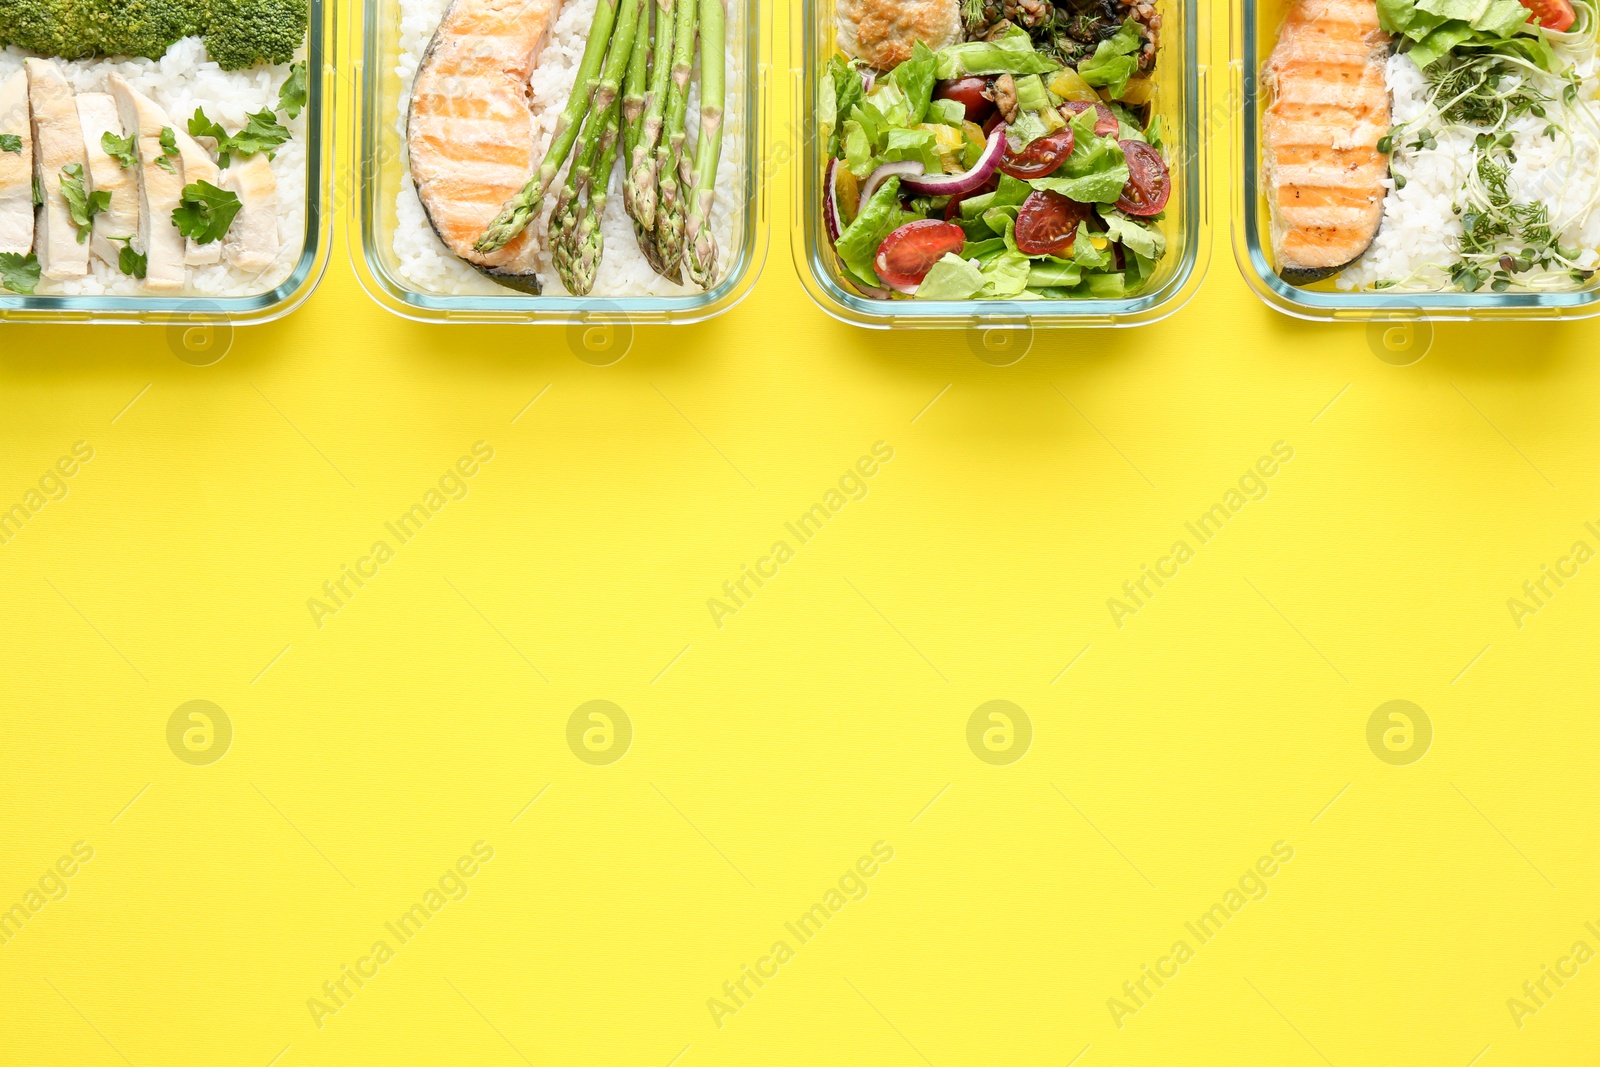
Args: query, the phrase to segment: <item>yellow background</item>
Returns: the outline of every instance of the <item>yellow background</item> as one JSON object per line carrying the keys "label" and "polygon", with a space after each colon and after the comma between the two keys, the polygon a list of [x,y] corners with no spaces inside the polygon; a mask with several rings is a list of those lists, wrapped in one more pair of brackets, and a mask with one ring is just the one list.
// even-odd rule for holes
{"label": "yellow background", "polygon": [[[0,331],[0,502],[9,508],[78,440],[95,455],[0,554],[6,713],[0,793],[0,909],[19,903],[78,840],[95,853],[0,951],[0,1062],[7,1065],[814,1064],[1578,1064],[1597,1060],[1600,964],[1590,963],[1519,1029],[1506,1002],[1600,923],[1594,659],[1600,564],[1589,564],[1519,629],[1505,604],[1598,521],[1595,325],[1442,325],[1414,366],[1383,363],[1365,326],[1296,323],[1263,307],[1240,282],[1222,230],[1201,296],[1157,327],[1115,332],[1042,332],[1015,366],[979,362],[962,333],[887,336],[834,323],[803,297],[787,243],[788,175],[779,175],[765,272],[753,295],[724,318],[689,328],[640,328],[627,358],[603,368],[576,359],[564,328],[421,326],[384,314],[356,287],[342,246],[312,301],[281,323],[236,331],[225,359],[205,368],[178,361],[163,329],[9,326]],[[480,439],[495,453],[453,501],[319,629],[306,605]],[[1295,457],[1136,615],[1115,626],[1106,605],[1279,440]],[[721,629],[705,605],[880,440],[895,457]],[[235,731],[226,757],[205,767],[179,761],[165,738],[175,708],[197,698],[222,707]],[[1396,698],[1424,708],[1435,735],[1422,761],[1394,767],[1367,747],[1368,717]],[[632,749],[608,767],[580,762],[565,740],[575,708],[613,700],[632,720]],[[1024,708],[1035,736],[1021,761],[994,767],[967,747],[968,717],[991,699]],[[1295,855],[1208,945],[1185,930],[1281,840]],[[481,840],[495,855],[405,946],[385,930]],[[807,945],[785,930],[881,840],[895,853]],[[319,1029],[306,1002],[382,938],[396,954]],[[1106,1003],[1182,938],[1196,955],[1119,1029]],[[797,953],[720,1028],[706,1004],[781,939]],[[1215,214],[1226,219],[1222,138],[1212,159]]]}

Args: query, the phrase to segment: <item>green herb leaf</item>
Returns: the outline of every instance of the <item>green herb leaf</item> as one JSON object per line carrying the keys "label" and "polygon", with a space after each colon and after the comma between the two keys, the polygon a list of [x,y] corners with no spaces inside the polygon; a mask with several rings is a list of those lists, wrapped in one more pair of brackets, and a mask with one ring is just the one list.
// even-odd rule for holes
{"label": "green herb leaf", "polygon": [[164,153],[155,160],[156,165],[173,174],[178,173],[172,159],[179,157],[180,153],[175,140],[175,131],[170,127],[162,127],[158,140]]}
{"label": "green herb leaf", "polygon": [[296,118],[305,107],[308,97],[308,74],[306,62],[301,61],[291,65],[289,76],[280,88],[276,110],[284,112],[290,119]]}
{"label": "green herb leaf", "polygon": [[133,237],[129,235],[124,237],[108,236],[108,240],[121,243],[123,247],[119,250],[118,267],[123,274],[140,279],[145,279],[147,272],[147,256],[134,250],[132,246]]}
{"label": "green herb leaf", "polygon": [[290,139],[289,131],[278,122],[272,110],[265,110],[250,115],[247,125],[228,139],[230,152],[242,155],[248,155],[266,151],[271,159],[272,151]]}
{"label": "green herb leaf", "polygon": [[83,165],[74,163],[61,168],[61,192],[67,203],[71,219],[77,231],[77,242],[83,245],[88,239],[93,216],[109,207],[111,196],[109,191],[86,192]]}
{"label": "green herb leaf", "polygon": [[201,107],[197,107],[194,114],[187,122],[188,133],[193,137],[211,137],[216,141],[219,167],[224,169],[230,164],[229,137],[224,127],[208,118]]}
{"label": "green herb leaf", "polygon": [[0,134],[0,152],[16,154],[21,154],[22,150],[22,140],[20,135],[14,134]]}
{"label": "green herb leaf", "polygon": [[242,206],[236,194],[203,181],[184,186],[178,207],[172,213],[173,223],[184,236],[193,239],[200,244],[208,244],[222,239]]}
{"label": "green herb leaf", "polygon": [[29,254],[25,256],[17,253],[0,253],[0,286],[13,292],[26,295],[33,294],[41,276],[40,266],[35,255]]}
{"label": "green herb leaf", "polygon": [[116,161],[121,169],[126,169],[137,164],[136,135],[130,135],[120,138],[108,130],[102,134],[101,145],[104,151]]}

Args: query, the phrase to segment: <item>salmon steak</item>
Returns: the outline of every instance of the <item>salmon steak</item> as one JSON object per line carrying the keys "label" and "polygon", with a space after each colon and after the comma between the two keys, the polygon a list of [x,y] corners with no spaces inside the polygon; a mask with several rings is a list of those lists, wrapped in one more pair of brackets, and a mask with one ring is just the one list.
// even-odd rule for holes
{"label": "salmon steak", "polygon": [[1295,0],[1266,66],[1265,79],[1270,97],[1263,127],[1263,173],[1271,220],[1271,240],[1281,276],[1295,285],[1328,278],[1359,258],[1376,237],[1381,221],[1389,159],[1377,147],[1390,128],[1390,108],[1384,73],[1390,40],[1379,24],[1375,0]]}
{"label": "salmon steak", "polygon": [[502,285],[537,295],[541,287],[536,265],[538,242],[531,226],[502,248],[485,255],[472,247],[509,200],[534,176],[538,165],[529,79],[540,49],[561,5],[561,0],[453,0],[422,58],[414,83],[407,119],[407,142],[412,178],[430,224],[448,250]]}

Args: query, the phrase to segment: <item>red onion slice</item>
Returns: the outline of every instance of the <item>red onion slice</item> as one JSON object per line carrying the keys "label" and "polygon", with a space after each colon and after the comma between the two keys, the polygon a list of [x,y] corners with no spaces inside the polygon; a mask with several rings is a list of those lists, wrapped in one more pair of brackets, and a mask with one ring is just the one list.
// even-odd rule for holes
{"label": "red onion slice", "polygon": [[[932,196],[964,196],[981,187],[995,172],[1004,156],[1006,145],[1006,125],[999,125],[991,132],[979,160],[972,168],[962,173],[928,175],[923,173],[919,164],[915,176],[905,177],[903,183],[906,188],[918,194]],[[874,178],[885,169],[880,167]]]}
{"label": "red onion slice", "polygon": [[861,192],[860,201],[863,206],[868,203],[875,192],[889,177],[901,176],[908,188],[911,184],[911,176],[924,174],[923,164],[917,161],[901,161],[882,164],[872,172]]}
{"label": "red onion slice", "polygon": [[870,286],[852,278],[849,283],[866,296],[880,300],[891,300],[894,296],[889,290]]}
{"label": "red onion slice", "polygon": [[836,190],[836,173],[838,162],[837,158],[830,157],[825,172],[825,180],[824,215],[827,233],[831,242],[837,242],[842,231],[840,221]]}

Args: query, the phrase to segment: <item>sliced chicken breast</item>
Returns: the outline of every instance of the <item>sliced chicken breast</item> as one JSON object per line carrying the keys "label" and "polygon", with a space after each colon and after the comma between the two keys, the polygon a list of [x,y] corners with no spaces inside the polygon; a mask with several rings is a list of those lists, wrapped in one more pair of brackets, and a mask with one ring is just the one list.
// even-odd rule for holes
{"label": "sliced chicken breast", "polygon": [[257,153],[246,157],[234,157],[229,168],[222,173],[222,186],[239,197],[241,208],[222,243],[224,260],[239,270],[254,273],[264,270],[275,261],[279,250],[277,194],[275,176],[265,153]]}
{"label": "sliced chicken breast", "polygon": [[14,137],[18,149],[14,152],[0,149],[0,252],[25,255],[32,251],[35,225],[33,197],[33,144],[28,97],[28,78],[23,69],[0,82],[0,135],[9,140]]}
{"label": "sliced chicken breast", "polygon": [[1376,147],[1390,125],[1389,101],[1384,75],[1390,41],[1379,25],[1375,0],[1295,0],[1265,70],[1272,101],[1265,115],[1263,160],[1272,223],[1271,236],[1281,275],[1297,285],[1331,276],[1361,256],[1379,232],[1389,160]]}
{"label": "sliced chicken breast", "polygon": [[[201,181],[220,187],[221,172],[207,150],[183,129],[175,129],[175,138],[182,158],[184,183],[189,184]],[[222,256],[222,241],[200,244],[192,238],[187,238],[185,248],[185,263],[192,266],[220,263]]]}
{"label": "sliced chicken breast", "polygon": [[89,180],[88,163],[73,92],[58,66],[49,60],[31,58],[25,59],[34,141],[34,168],[43,200],[36,222],[35,249],[43,277],[65,279],[85,276],[89,269],[89,249],[87,235],[81,243],[62,189],[62,169],[75,165],[82,168],[86,190]]}
{"label": "sliced chicken breast", "polygon": [[122,126],[113,96],[103,93],[84,93],[77,96],[76,101],[89,168],[91,190],[110,192],[111,200],[107,208],[94,216],[90,248],[93,253],[109,265],[116,267],[125,242],[112,238],[130,238],[138,233],[139,216],[138,163],[125,168],[104,148],[104,135],[123,136]]}
{"label": "sliced chicken breast", "polygon": [[108,80],[123,128],[130,135],[137,134],[140,185],[138,247],[147,257],[146,289],[171,292],[181,289],[185,282],[185,240],[172,222],[172,212],[178,205],[184,182],[182,159],[165,157],[160,141],[162,129],[172,128],[171,120],[155,102],[132,88],[119,74],[111,73]]}
{"label": "sliced chicken breast", "polygon": [[414,82],[407,127],[411,174],[428,221],[450,251],[503,285],[537,294],[541,288],[536,265],[537,239],[532,225],[498,251],[485,255],[472,248],[504,206],[533,176],[538,165],[528,82],[538,51],[560,7],[560,0],[453,0],[424,55]]}

